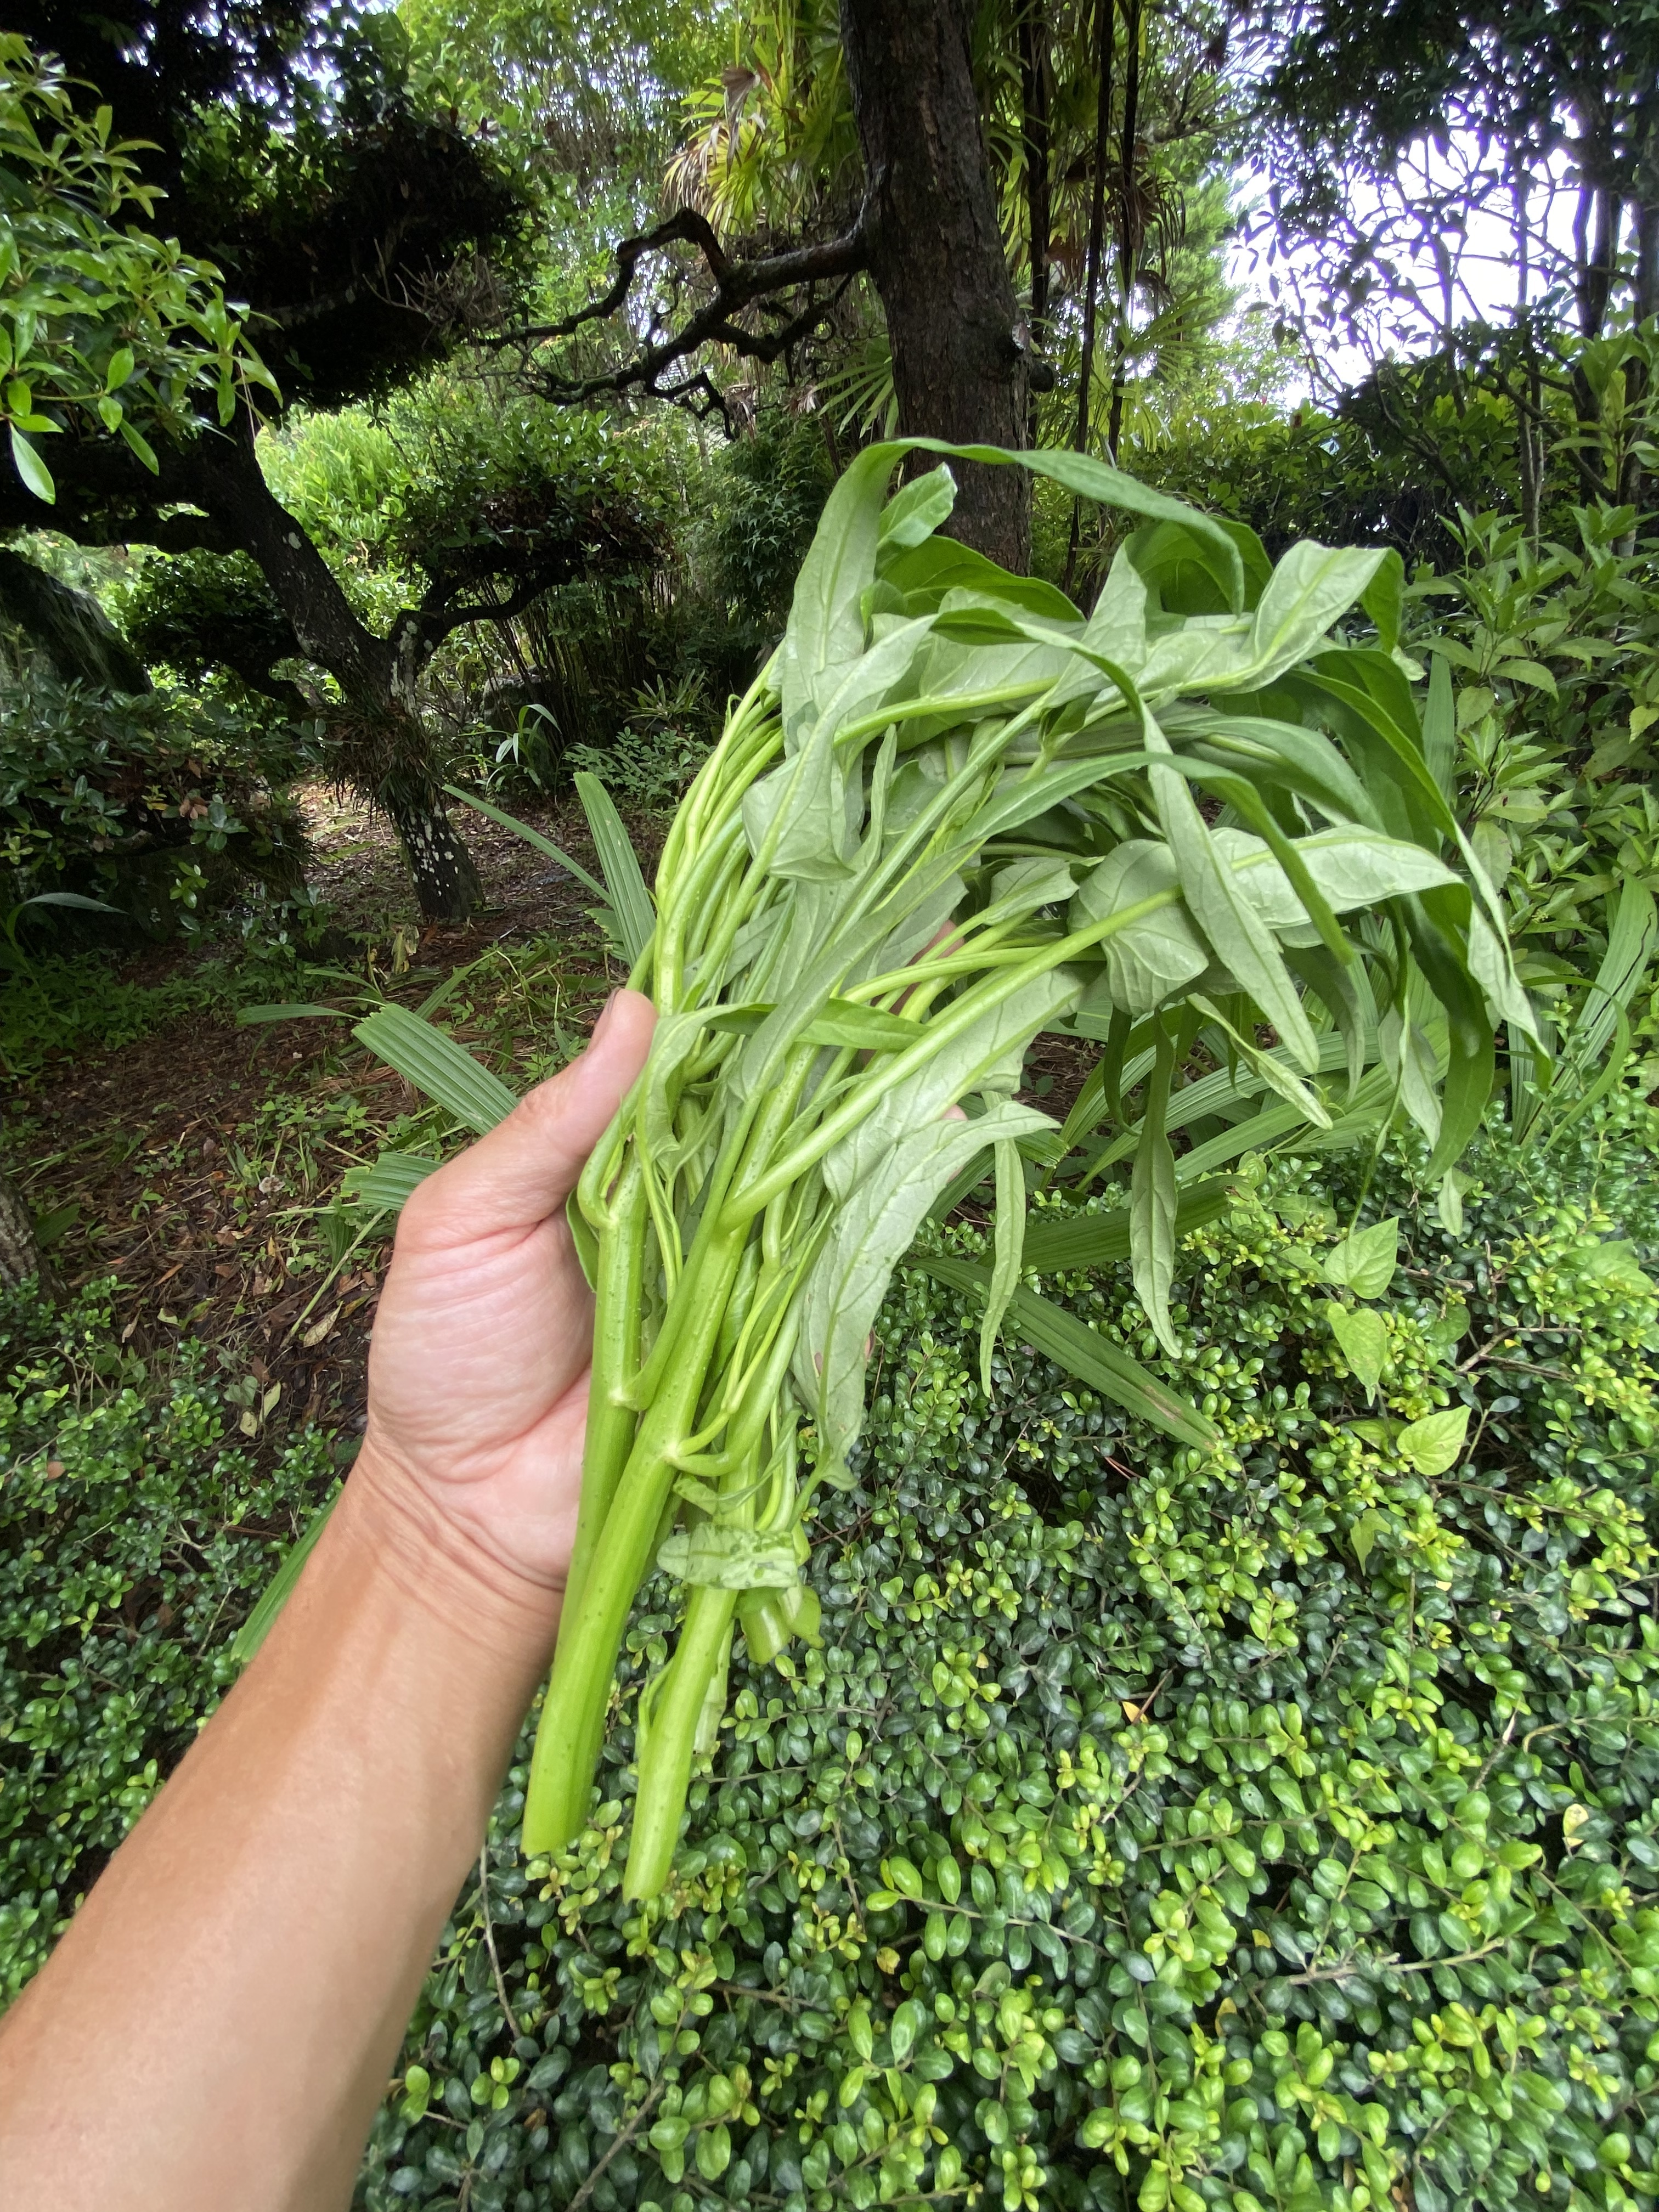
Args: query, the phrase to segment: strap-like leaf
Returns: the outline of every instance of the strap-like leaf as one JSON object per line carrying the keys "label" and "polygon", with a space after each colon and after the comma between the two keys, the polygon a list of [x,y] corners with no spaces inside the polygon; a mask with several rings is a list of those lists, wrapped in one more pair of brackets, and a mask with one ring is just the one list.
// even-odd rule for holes
{"label": "strap-like leaf", "polygon": [[[1130,1210],[1120,1207],[1095,1214],[1054,1215],[1040,1212],[1026,1226],[1023,1258],[1024,1269],[1046,1275],[1079,1269],[1103,1267],[1122,1261],[1129,1255],[1131,1240]],[[1236,1186],[1231,1179],[1222,1176],[1178,1190],[1174,1224],[1178,1237],[1218,1217],[1230,1202]]]}
{"label": "strap-like leaf", "polygon": [[246,1006],[238,1010],[236,1019],[238,1025],[260,1025],[296,1019],[347,1019],[350,1018],[346,1010],[310,1002],[282,1002]]}
{"label": "strap-like leaf", "polygon": [[232,1662],[245,1667],[260,1648],[287,1601],[314,1546],[322,1534],[341,1493],[337,1492],[313,1516],[285,1557],[229,1647]]}
{"label": "strap-like leaf", "polygon": [[[1008,1317],[1018,1336],[1085,1385],[1139,1419],[1184,1443],[1208,1451],[1219,1443],[1218,1431],[1200,1410],[1123,1351],[1060,1307],[1020,1285],[1010,1299]],[[912,1262],[954,1289],[984,1291],[989,1285],[990,1271],[967,1261],[918,1253]]]}
{"label": "strap-like leaf", "polygon": [[442,1164],[436,1158],[389,1149],[381,1152],[374,1162],[348,1170],[342,1182],[342,1194],[356,1199],[367,1210],[398,1212],[416,1188]]}
{"label": "strap-like leaf", "polygon": [[387,1005],[356,1025],[353,1033],[359,1042],[463,1125],[482,1135],[502,1121],[518,1102],[514,1093],[453,1037],[402,1007]]}
{"label": "strap-like leaf", "polygon": [[605,885],[592,876],[581,865],[538,830],[489,801],[448,783],[443,788],[451,796],[509,830],[563,867],[595,896],[603,898],[608,896]]}
{"label": "strap-like leaf", "polygon": [[1424,753],[1437,787],[1449,801],[1453,798],[1456,755],[1455,708],[1449,665],[1443,655],[1437,653],[1431,657],[1430,681],[1423,717]]}
{"label": "strap-like leaf", "polygon": [[608,793],[598,777],[584,770],[575,776],[576,789],[586,816],[605,882],[606,890],[619,927],[623,949],[630,966],[637,963],[650,941],[655,928],[655,910],[627,831]]}
{"label": "strap-like leaf", "polygon": [[988,1397],[991,1390],[991,1364],[999,1327],[1020,1276],[1026,1215],[1026,1194],[1023,1164],[1016,1144],[1001,1139],[994,1144],[996,1205],[994,1228],[994,1265],[981,1327],[980,1344],[981,1385]]}
{"label": "strap-like leaf", "polygon": [[1563,1068],[1569,1063],[1583,1071],[1600,1060],[1616,1024],[1618,1012],[1627,1007],[1659,945],[1659,916],[1652,893],[1633,876],[1624,882],[1603,960],[1570,1031],[1563,1050]]}
{"label": "strap-like leaf", "polygon": [[1167,1304],[1174,1274],[1176,1192],[1174,1154],[1165,1133],[1164,1120],[1175,1057],[1174,1039],[1161,1023],[1155,1036],[1155,1060],[1132,1174],[1131,1197],[1131,1262],[1134,1286],[1160,1343],[1171,1357],[1180,1356]]}

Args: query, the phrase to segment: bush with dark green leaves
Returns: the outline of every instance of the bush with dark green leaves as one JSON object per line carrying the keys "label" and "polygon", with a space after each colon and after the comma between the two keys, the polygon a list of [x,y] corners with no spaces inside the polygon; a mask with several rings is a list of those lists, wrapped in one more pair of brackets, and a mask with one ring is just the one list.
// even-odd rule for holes
{"label": "bush with dark green leaves", "polygon": [[302,836],[287,788],[317,759],[311,730],[268,712],[260,717],[167,691],[128,696],[33,674],[0,692],[0,880],[9,900],[62,890],[98,897],[155,933],[168,934],[174,908],[194,907],[198,891],[214,877],[228,884],[246,873],[290,890],[302,880]]}
{"label": "bush with dark green leaves", "polygon": [[337,1468],[328,1439],[313,1429],[277,1451],[252,1447],[241,1431],[258,1427],[264,1400],[252,1378],[226,1375],[199,1346],[186,1346],[164,1370],[121,1348],[104,1287],[55,1310],[27,1291],[0,1294],[0,2004],[16,1994],[111,1852],[234,1676],[228,1643],[293,1540],[331,1488]]}
{"label": "bush with dark green leaves", "polygon": [[[1237,2212],[1635,2205],[1659,2190],[1659,1635],[1654,1621],[1659,1298],[1642,1265],[1659,1257],[1658,1113],[1622,1091],[1545,1152],[1483,1137],[1455,1235],[1393,1159],[1359,1201],[1358,1167],[1288,1161],[1243,1175],[1232,1208],[1188,1239],[1174,1305],[1186,1359],[1165,1367],[1118,1270],[1045,1279],[1045,1291],[1203,1399],[1224,1441],[1209,1458],[1137,1425],[1015,1341],[980,1390],[975,1302],[939,1290],[919,1247],[883,1311],[868,1431],[852,1490],[825,1498],[811,1570],[823,1604],[823,1644],[766,1668],[734,1658],[732,1712],[692,1805],[672,1887],[646,1907],[620,1899],[638,1691],[668,1646],[672,1586],[648,1585],[631,1631],[592,1827],[565,1856],[523,1863],[515,1847],[528,1735],[498,1808],[485,1859],[447,1930],[359,2184],[367,2212],[412,2203],[485,2212],[934,2203]],[[270,1534],[327,1479],[320,1446],[300,1447],[259,1486],[199,1374],[146,1397],[92,1308],[54,1344],[11,1309],[5,1444],[7,1936],[21,1966],[96,1861],[228,1678],[223,1645],[258,1587]],[[137,1505],[106,1528],[118,1468]],[[975,1230],[929,1231],[939,1250],[975,1249]]]}
{"label": "bush with dark green leaves", "polygon": [[[1638,1261],[1659,1247],[1655,1113],[1629,1093],[1545,1155],[1485,1139],[1455,1237],[1395,1167],[1379,1175],[1347,1242],[1354,1176],[1305,1164],[1273,1166],[1186,1247],[1180,1374],[1223,1431],[1216,1456],[1170,1445],[1014,1345],[986,1401],[976,1382],[976,1312],[908,1267],[885,1307],[859,1486],[825,1501],[811,1570],[823,1604],[823,1644],[767,1669],[735,1660],[732,1716],[693,1806],[672,1888],[648,1907],[621,1900],[637,1695],[670,1638],[670,1586],[652,1585],[633,1626],[592,1826],[565,1857],[522,1864],[514,1846],[527,1738],[496,1815],[487,1876],[462,1899],[410,2033],[402,2090],[381,2115],[361,2189],[370,2212],[406,2203],[472,2208],[771,2206],[789,2212],[928,2200],[1018,2207],[1335,2208],[1631,2205],[1659,2190],[1659,1630],[1654,1622],[1656,1294]],[[1044,1285],[1155,1367],[1162,1358],[1116,1273]]]}

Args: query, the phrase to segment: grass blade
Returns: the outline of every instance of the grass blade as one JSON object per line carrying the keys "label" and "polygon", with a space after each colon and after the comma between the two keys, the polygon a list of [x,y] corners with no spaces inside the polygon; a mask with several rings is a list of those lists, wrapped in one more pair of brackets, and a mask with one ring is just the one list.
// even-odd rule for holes
{"label": "grass blade", "polygon": [[[1059,1218],[1040,1212],[1027,1224],[1023,1262],[1025,1270],[1043,1275],[1111,1265],[1127,1259],[1130,1250],[1130,1216],[1127,1207]],[[1202,1182],[1178,1192],[1174,1225],[1178,1237],[1218,1217],[1227,1206],[1235,1186],[1231,1178],[1221,1176]]]}
{"label": "grass blade", "polygon": [[605,881],[605,891],[617,923],[623,950],[631,967],[639,961],[655,930],[655,910],[630,840],[609,793],[598,777],[584,770],[575,776],[577,793],[585,811]]}
{"label": "grass blade", "polygon": [[595,896],[603,898],[609,896],[605,885],[594,878],[565,851],[527,823],[485,800],[455,786],[445,784],[445,793],[515,834],[535,848],[562,866]]}
{"label": "grass blade", "polygon": [[258,1650],[296,1584],[307,1560],[327,1522],[341,1492],[337,1492],[315,1516],[283,1558],[276,1571],[230,1645],[230,1659],[239,1667],[246,1666]]}
{"label": "grass blade", "polygon": [[450,1036],[401,1006],[387,1005],[356,1025],[353,1034],[360,1042],[464,1126],[483,1135],[499,1124],[518,1103],[514,1093]]}
{"label": "grass blade", "polygon": [[[1014,1332],[1089,1388],[1182,1443],[1210,1450],[1218,1443],[1218,1431],[1196,1407],[1121,1350],[1054,1304],[1020,1286],[1010,1298],[1007,1318]],[[966,1261],[917,1253],[911,1261],[952,1288],[987,1293],[990,1284],[990,1271]]]}

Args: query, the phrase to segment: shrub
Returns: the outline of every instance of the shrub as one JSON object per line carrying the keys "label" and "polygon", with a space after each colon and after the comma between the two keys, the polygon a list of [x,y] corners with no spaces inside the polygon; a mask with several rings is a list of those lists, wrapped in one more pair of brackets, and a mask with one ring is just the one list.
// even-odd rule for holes
{"label": "shrub", "polygon": [[238,1435],[253,1386],[213,1370],[202,1346],[184,1346],[170,1371],[149,1370],[116,1340],[106,1290],[94,1286],[56,1312],[27,1291],[0,1293],[0,1351],[6,1370],[0,1413],[0,2003],[21,1989],[101,1865],[234,1677],[228,1643],[272,1572],[276,1545],[289,1545],[325,1494],[336,1468],[326,1438],[314,1430],[256,1458]]}
{"label": "shrub", "polygon": [[268,723],[174,694],[116,695],[36,675],[0,694],[0,866],[9,871],[15,897],[60,888],[94,895],[132,915],[143,927],[165,933],[173,905],[193,906],[209,871],[220,860],[286,885],[296,882],[301,866],[301,831],[283,793],[313,757],[306,726]]}
{"label": "shrub", "polygon": [[[593,1826],[556,1863],[518,1857],[526,1734],[487,1845],[488,1893],[470,1883],[445,1936],[359,2185],[368,2212],[416,2203],[474,2207],[770,2205],[788,2212],[988,2193],[1003,2207],[1482,2208],[1525,2201],[1625,2212],[1659,2156],[1654,1579],[1656,1292],[1637,1260],[1659,1250],[1658,1115],[1623,1092],[1541,1158],[1491,1131],[1473,1152],[1461,1236],[1417,1206],[1407,1161],[1386,1162],[1361,1210],[1370,1246],[1346,1243],[1351,1170],[1278,1162],[1188,1243],[1176,1324],[1226,1446],[1208,1462],[1130,1422],[1015,1344],[980,1393],[976,1311],[910,1266],[888,1300],[857,1486],[827,1501],[811,1570],[823,1607],[823,1646],[764,1670],[733,1659],[734,1717],[699,1782],[674,1887],[644,1909],[619,1901],[636,1697],[671,1631],[669,1584],[651,1587],[633,1623]],[[186,1357],[167,1378],[127,1370],[95,1297],[59,1326],[26,1301],[0,1308],[13,1379],[5,1397],[6,1934],[14,1978],[228,1678],[222,1644],[329,1471],[315,1438],[261,1477],[226,1434],[224,1396]],[[1161,1358],[1115,1273],[1044,1285],[1151,1364]],[[1368,1334],[1382,1361],[1374,1401],[1340,1346],[1364,1370]]]}
{"label": "shrub", "polygon": [[[1027,1351],[1003,1360],[989,1405],[975,1381],[977,1317],[912,1268],[888,1303],[860,1487],[827,1504],[811,1570],[823,1607],[823,1648],[771,1671],[733,1662],[734,1717],[693,1806],[675,1887],[644,1909],[619,1900],[635,1698],[672,1626],[662,1583],[635,1616],[593,1826],[568,1855],[523,1866],[514,1847],[527,1737],[498,1812],[487,1864],[448,1928],[362,2184],[368,2208],[465,2199],[474,2208],[773,2203],[790,2212],[964,2194],[1017,2206],[1265,2207],[1631,2203],[1659,2151],[1659,1916],[1653,1901],[1659,1635],[1652,1626],[1655,1295],[1632,1249],[1659,1240],[1650,1165],[1659,1117],[1630,1095],[1553,1162],[1483,1139],[1461,1239],[1421,1212],[1401,1166],[1382,1176],[1362,1218],[1401,1215],[1403,1249],[1388,1303],[1332,1286],[1346,1178],[1279,1164],[1189,1245],[1182,1334],[1227,1445],[1211,1462],[1127,1421]],[[1081,1276],[1061,1285],[1073,1309],[1157,1360],[1124,1283]],[[1381,1397],[1373,1404],[1337,1346],[1332,1310],[1373,1315],[1347,1340],[1381,1332]]]}

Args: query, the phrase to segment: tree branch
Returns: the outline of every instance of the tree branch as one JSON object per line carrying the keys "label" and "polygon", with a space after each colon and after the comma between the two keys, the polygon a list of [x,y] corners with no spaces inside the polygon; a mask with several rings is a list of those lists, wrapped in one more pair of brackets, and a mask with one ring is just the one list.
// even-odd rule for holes
{"label": "tree branch", "polygon": [[[628,302],[642,260],[674,243],[691,244],[700,252],[714,286],[712,296],[678,330],[653,341],[617,369],[583,378],[543,371],[534,378],[542,396],[556,404],[572,404],[635,387],[705,414],[719,412],[731,427],[725,400],[703,372],[665,386],[664,374],[707,343],[725,344],[745,360],[774,362],[817,326],[841,298],[852,277],[869,265],[863,213],[849,231],[837,238],[744,261],[732,262],[707,219],[693,209],[682,209],[650,231],[620,241],[616,250],[617,276],[606,293],[558,322],[502,333],[488,343],[498,349],[518,345],[532,351],[574,336],[588,324],[612,318]],[[839,278],[840,282],[827,299],[814,299],[770,332],[755,333],[735,319],[746,307],[798,287]]]}

